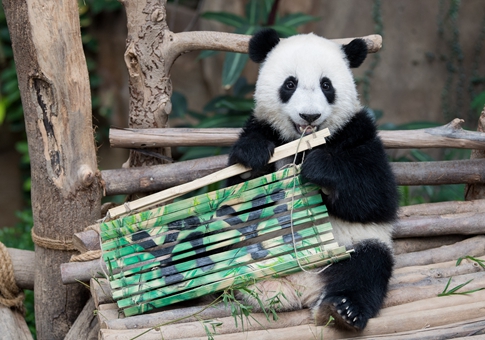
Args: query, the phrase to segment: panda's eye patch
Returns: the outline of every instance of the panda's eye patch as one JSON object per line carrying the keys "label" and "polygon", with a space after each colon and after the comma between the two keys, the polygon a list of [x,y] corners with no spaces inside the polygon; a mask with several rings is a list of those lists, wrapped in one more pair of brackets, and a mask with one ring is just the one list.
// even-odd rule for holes
{"label": "panda's eye patch", "polygon": [[328,103],[332,104],[335,102],[336,92],[334,87],[333,87],[332,83],[329,78],[325,77],[323,77],[320,81],[320,87],[328,102]]}
{"label": "panda's eye patch", "polygon": [[285,79],[279,90],[279,92],[280,98],[283,103],[287,103],[289,101],[293,94],[296,90],[298,84],[298,80],[294,77],[290,76]]}

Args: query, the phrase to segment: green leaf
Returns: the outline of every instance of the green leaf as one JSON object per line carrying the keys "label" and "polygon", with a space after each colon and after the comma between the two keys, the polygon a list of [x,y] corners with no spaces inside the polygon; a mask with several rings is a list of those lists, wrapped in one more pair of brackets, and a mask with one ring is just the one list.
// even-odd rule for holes
{"label": "green leaf", "polygon": [[0,101],[0,124],[1,126],[4,121],[6,116],[6,103],[5,99],[2,98]]}
{"label": "green leaf", "polygon": [[238,28],[249,24],[249,23],[246,18],[241,17],[236,15],[232,13],[224,12],[206,12],[201,15],[201,16],[206,19],[210,20],[214,20],[230,26]]}
{"label": "green leaf", "polygon": [[[245,66],[249,58],[248,54],[244,54],[231,52],[227,52],[226,55],[223,66],[222,77],[222,83],[223,87],[227,89],[231,87],[236,81],[239,77]],[[259,26],[247,26],[236,29],[236,33],[241,34],[252,35],[255,31],[259,29]]]}
{"label": "green leaf", "polygon": [[187,101],[185,97],[182,93],[175,91],[174,91],[171,97],[172,107],[172,111],[171,116],[174,117],[180,118],[184,117],[188,107]]}
{"label": "green leaf", "polygon": [[293,27],[289,27],[280,25],[274,25],[270,27],[273,28],[281,37],[285,38],[294,35],[298,34],[297,30]]}
{"label": "green leaf", "polygon": [[234,96],[239,97],[243,97],[249,93],[254,91],[256,85],[252,84],[248,84],[247,79],[244,77],[240,77],[236,82],[233,87],[233,90]]}
{"label": "green leaf", "polygon": [[481,92],[473,98],[471,105],[472,108],[479,113],[484,109],[485,103],[485,91],[483,91]]}
{"label": "green leaf", "polygon": [[250,0],[246,6],[245,10],[247,21],[248,19],[249,25],[253,26],[257,24],[259,15],[258,10],[258,0]]}
{"label": "green leaf", "polygon": [[222,77],[222,83],[223,87],[227,89],[231,87],[236,81],[239,77],[243,70],[246,64],[249,57],[247,54],[228,52],[225,59],[223,66]]}
{"label": "green leaf", "polygon": [[280,18],[276,21],[276,25],[295,28],[302,25],[310,22],[320,20],[318,19],[320,18],[309,15],[302,13],[293,13]]}
{"label": "green leaf", "polygon": [[254,107],[254,103],[253,99],[245,98],[227,97],[227,98],[220,101],[216,104],[218,107],[222,107],[227,108],[231,110],[238,111],[252,111]]}

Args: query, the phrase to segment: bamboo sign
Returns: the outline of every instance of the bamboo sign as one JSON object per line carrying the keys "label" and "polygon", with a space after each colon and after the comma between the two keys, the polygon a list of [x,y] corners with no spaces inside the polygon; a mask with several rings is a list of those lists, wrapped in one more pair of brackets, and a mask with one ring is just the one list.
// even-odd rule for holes
{"label": "bamboo sign", "polygon": [[311,183],[303,183],[298,173],[299,169],[292,167],[233,186],[106,222],[100,224],[103,258],[109,270],[109,278],[114,298],[126,316],[134,315],[229,288],[247,285],[257,280],[285,275],[305,269],[323,266],[350,256],[344,247],[340,247],[334,239],[326,208],[323,204],[319,188]]}

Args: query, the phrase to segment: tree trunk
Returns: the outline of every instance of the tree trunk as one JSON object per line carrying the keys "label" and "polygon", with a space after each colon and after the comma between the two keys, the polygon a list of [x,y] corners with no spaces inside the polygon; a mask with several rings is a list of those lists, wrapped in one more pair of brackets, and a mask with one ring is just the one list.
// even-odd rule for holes
{"label": "tree trunk", "polygon": [[[469,201],[478,199],[485,198],[485,184],[481,183],[474,183],[472,184],[467,184],[465,188],[465,200]],[[477,132],[485,132],[485,106],[479,118]],[[470,158],[473,159],[485,159],[485,150],[476,149],[472,150]]]}
{"label": "tree trunk", "polygon": [[82,308],[90,292],[79,284],[66,286],[62,284],[59,267],[61,263],[67,262],[72,254],[70,243],[73,233],[81,230],[99,218],[101,193],[96,158],[91,116],[91,101],[87,69],[81,42],[80,27],[77,1],[3,0],[12,42],[25,119],[31,165],[32,189],[31,193],[34,224],[33,232],[36,236],[35,308],[38,339],[63,339]]}
{"label": "tree trunk", "polygon": [[[168,124],[168,115],[171,111],[171,105],[172,85],[169,76],[169,66],[167,67],[163,57],[161,48],[171,34],[166,23],[166,14],[165,10],[166,0],[121,0],[127,13],[127,25],[128,29],[127,46],[125,54],[125,61],[129,74],[130,105],[129,128],[165,128]],[[149,149],[155,157],[132,151],[129,158],[129,167],[135,167],[160,164],[164,163],[162,157],[171,157],[170,148]],[[132,196],[129,200],[135,199]]]}

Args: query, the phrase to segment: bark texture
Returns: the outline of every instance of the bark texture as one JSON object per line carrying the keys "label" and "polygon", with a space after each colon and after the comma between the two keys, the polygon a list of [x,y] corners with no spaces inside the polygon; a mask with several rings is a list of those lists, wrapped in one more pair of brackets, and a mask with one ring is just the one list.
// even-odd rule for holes
{"label": "bark texture", "polygon": [[100,217],[100,190],[91,117],[91,102],[87,68],[81,42],[78,6],[76,1],[5,0],[4,6],[12,42],[24,112],[31,164],[32,190],[31,194],[34,225],[34,233],[49,244],[53,239],[57,245],[52,247],[36,246],[35,295],[37,339],[63,339],[83,307],[89,292],[80,285],[63,286],[58,265],[69,260],[73,252],[49,248],[63,248],[62,243],[69,244],[73,233],[79,231]]}

